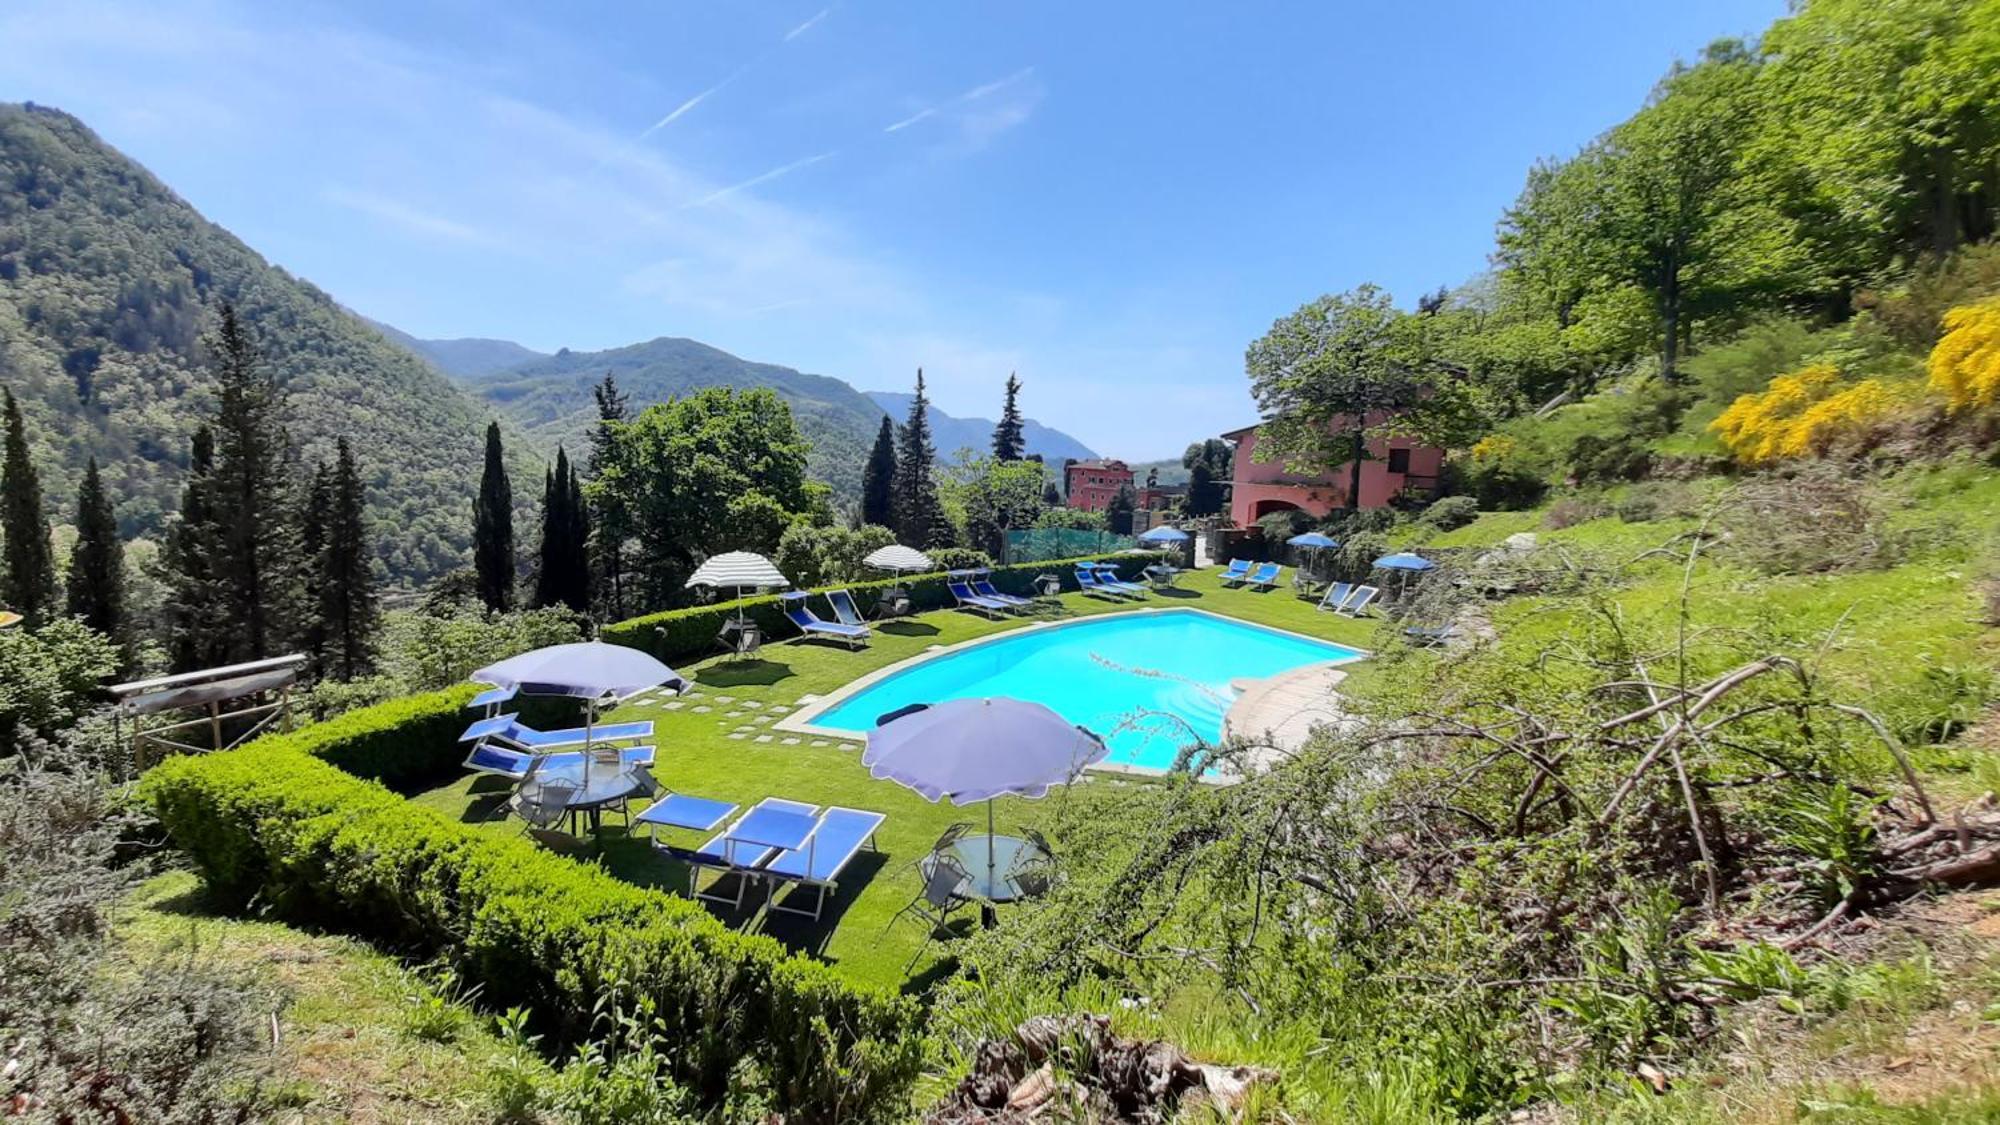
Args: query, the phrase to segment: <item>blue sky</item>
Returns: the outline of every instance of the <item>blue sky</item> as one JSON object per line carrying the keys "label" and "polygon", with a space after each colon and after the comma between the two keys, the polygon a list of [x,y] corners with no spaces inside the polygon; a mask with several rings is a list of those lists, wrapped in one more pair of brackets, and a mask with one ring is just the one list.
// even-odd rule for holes
{"label": "blue sky", "polygon": [[15,0],[0,11],[0,98],[67,108],[269,258],[362,312],[423,336],[497,336],[542,349],[595,349],[675,334],[874,389],[906,389],[921,364],[942,408],[992,416],[1008,370],[1020,371],[1029,413],[1111,454],[1150,459],[1255,417],[1242,373],[1242,350],[1275,319],[1317,295],[1374,280],[1404,302],[1484,269],[1494,224],[1537,156],[1568,153],[1636,108],[1661,72],[1717,36],[1755,34],[1783,12],[1783,0],[1381,4],[1084,3],[934,4],[809,0],[744,3],[235,3],[228,0]]}

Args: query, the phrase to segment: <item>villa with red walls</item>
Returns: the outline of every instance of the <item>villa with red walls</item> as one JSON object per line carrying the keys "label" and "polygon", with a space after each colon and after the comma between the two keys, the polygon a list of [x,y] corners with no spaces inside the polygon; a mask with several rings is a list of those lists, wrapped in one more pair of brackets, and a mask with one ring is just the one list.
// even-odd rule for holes
{"label": "villa with red walls", "polygon": [[1071,462],[1067,465],[1065,487],[1068,507],[1088,511],[1104,511],[1120,488],[1132,486],[1134,474],[1124,461],[1112,459],[1089,459]]}
{"label": "villa with red walls", "polygon": [[[1235,444],[1230,515],[1237,526],[1247,527],[1263,516],[1295,508],[1318,518],[1348,506],[1347,495],[1351,479],[1351,464],[1343,464],[1329,470],[1308,474],[1288,473],[1281,461],[1260,462],[1254,459],[1259,427],[1251,426],[1221,435]],[[1359,507],[1380,509],[1406,493],[1432,494],[1437,490],[1445,456],[1443,448],[1425,445],[1409,437],[1378,438],[1368,443],[1370,457],[1362,462]]]}

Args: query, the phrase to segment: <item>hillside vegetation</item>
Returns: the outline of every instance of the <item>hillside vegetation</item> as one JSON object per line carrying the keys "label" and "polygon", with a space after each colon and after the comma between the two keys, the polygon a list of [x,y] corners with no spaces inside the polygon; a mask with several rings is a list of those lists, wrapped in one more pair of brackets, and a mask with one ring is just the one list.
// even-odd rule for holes
{"label": "hillside vegetation", "polygon": [[155,535],[175,507],[187,465],[190,439],[213,391],[201,344],[223,302],[233,302],[286,395],[288,424],[308,463],[332,456],[334,437],[346,434],[362,452],[381,561],[391,577],[418,582],[460,564],[469,534],[468,510],[485,412],[441,374],[384,339],[317,289],[273,266],[67,115],[40,106],[0,106],[0,377],[22,401],[51,508],[67,511],[88,457],[96,457],[125,535]]}

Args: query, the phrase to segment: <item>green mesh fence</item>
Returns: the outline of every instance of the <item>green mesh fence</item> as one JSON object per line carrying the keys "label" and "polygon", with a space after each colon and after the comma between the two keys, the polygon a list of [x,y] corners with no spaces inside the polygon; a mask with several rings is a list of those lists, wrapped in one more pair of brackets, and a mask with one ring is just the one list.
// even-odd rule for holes
{"label": "green mesh fence", "polygon": [[1137,541],[1133,536],[1115,534],[1108,531],[1061,528],[1038,528],[1005,531],[1002,562],[1009,564],[1071,558],[1089,555],[1108,554],[1138,546]]}

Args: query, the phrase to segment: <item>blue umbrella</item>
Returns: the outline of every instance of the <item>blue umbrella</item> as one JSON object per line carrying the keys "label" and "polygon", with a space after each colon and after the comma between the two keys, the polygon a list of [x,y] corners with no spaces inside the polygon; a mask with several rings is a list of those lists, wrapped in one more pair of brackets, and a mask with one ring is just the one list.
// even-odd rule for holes
{"label": "blue umbrella", "polygon": [[1161,525],[1145,532],[1138,536],[1140,542],[1154,543],[1184,542],[1191,537],[1187,533],[1171,526]]}
{"label": "blue umbrella", "polygon": [[1287,542],[1290,546],[1327,549],[1339,547],[1339,543],[1330,537],[1318,532],[1306,532],[1292,537]]}
{"label": "blue umbrella", "polygon": [[1410,571],[1421,571],[1434,568],[1436,564],[1415,554],[1405,552],[1393,554],[1376,559],[1372,565],[1377,568]]}

